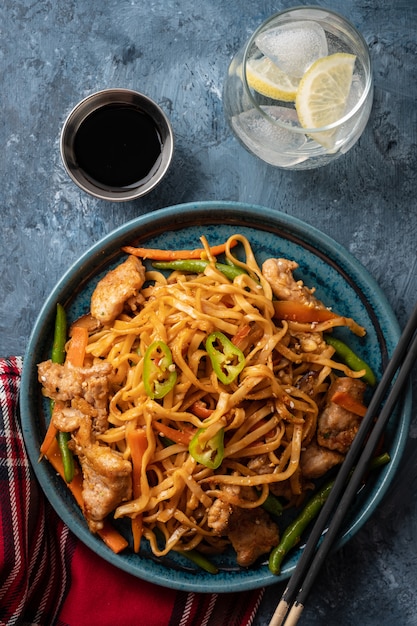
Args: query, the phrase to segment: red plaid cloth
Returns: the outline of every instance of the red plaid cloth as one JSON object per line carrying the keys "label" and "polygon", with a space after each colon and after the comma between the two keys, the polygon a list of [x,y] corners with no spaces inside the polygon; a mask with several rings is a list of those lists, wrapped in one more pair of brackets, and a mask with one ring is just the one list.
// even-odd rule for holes
{"label": "red plaid cloth", "polygon": [[0,360],[0,626],[89,626],[95,624],[109,626],[251,626],[263,595],[263,590],[228,594],[197,594],[166,589],[139,579],[119,570],[101,559],[80,542],[57,516],[45,498],[33,474],[26,454],[19,422],[16,418],[16,409],[22,364],[22,357],[13,357]]}

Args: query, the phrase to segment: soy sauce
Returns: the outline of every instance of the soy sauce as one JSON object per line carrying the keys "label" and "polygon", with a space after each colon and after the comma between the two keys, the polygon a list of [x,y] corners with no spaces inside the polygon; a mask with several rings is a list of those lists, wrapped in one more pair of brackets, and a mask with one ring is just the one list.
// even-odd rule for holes
{"label": "soy sauce", "polygon": [[93,112],[82,122],[74,139],[74,155],[77,163],[87,176],[102,185],[120,188],[138,186],[147,179],[160,159],[162,150],[161,141],[156,125],[150,116],[137,107],[120,104],[109,104]]}

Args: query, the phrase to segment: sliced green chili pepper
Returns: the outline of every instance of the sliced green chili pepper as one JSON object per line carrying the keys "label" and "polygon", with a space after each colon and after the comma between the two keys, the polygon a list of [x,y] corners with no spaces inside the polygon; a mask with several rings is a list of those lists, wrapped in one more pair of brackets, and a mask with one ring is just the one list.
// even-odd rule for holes
{"label": "sliced green chili pepper", "polygon": [[[166,262],[154,262],[152,265],[155,269],[190,272],[195,273],[204,273],[205,268],[211,263],[204,259],[192,259],[188,260],[177,260]],[[236,277],[242,274],[246,274],[246,271],[236,265],[232,265],[220,263],[215,263],[215,267],[227,277],[228,279],[233,281]]]}
{"label": "sliced green chili pepper", "polygon": [[[272,551],[269,558],[269,568],[272,573],[276,575],[280,574],[282,561],[290,550],[298,544],[304,531],[313,519],[315,519],[326,501],[334,484],[334,478],[323,485],[312,497],[298,516],[286,529],[282,535],[279,544]],[[386,464],[390,461],[390,457],[388,453],[384,453],[372,459],[369,469],[373,470],[381,466]]]}
{"label": "sliced green chili pepper", "polygon": [[216,469],[221,465],[224,455],[224,429],[222,428],[210,439],[201,446],[200,439],[200,435],[206,430],[203,428],[199,428],[193,437],[189,445],[189,451],[192,457],[199,463],[211,469]]}
{"label": "sliced green chili pepper", "polygon": [[365,370],[366,373],[361,377],[363,381],[372,386],[376,385],[376,377],[369,365],[362,359],[349,347],[342,341],[331,335],[325,335],[324,337],[327,344],[332,346],[334,348],[337,355],[349,368],[355,371]]}
{"label": "sliced green chili pepper", "polygon": [[143,375],[143,380],[146,393],[151,399],[162,399],[174,386],[177,378],[177,374],[169,346],[162,341],[154,341],[148,348],[144,356]]}
{"label": "sliced green chili pepper", "polygon": [[236,346],[220,331],[215,331],[208,336],[206,342],[206,349],[214,371],[221,383],[228,384],[234,381],[245,366],[245,357],[242,351]]}
{"label": "sliced green chili pepper", "polygon": [[[63,364],[65,360],[65,347],[67,336],[67,330],[66,315],[64,307],[58,303],[57,307],[55,323],[53,344],[51,358],[53,363]],[[62,459],[65,479],[67,483],[71,482],[74,476],[74,460],[73,455],[68,446],[68,442],[71,438],[69,433],[59,431],[57,435],[57,439]],[[53,400],[51,403],[51,412],[53,411]]]}

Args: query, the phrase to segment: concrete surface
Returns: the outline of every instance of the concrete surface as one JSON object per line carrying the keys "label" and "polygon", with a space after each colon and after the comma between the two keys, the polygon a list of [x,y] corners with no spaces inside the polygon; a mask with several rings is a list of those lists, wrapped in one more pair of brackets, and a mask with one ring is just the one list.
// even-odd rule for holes
{"label": "concrete surface", "polygon": [[[317,3],[344,13],[361,30],[369,45],[374,65],[375,100],[370,122],[356,147],[332,165],[315,171],[287,172],[269,167],[246,152],[232,136],[223,118],[221,94],[223,79],[231,56],[257,25],[277,10],[292,5],[286,0],[56,0],[2,0],[0,7],[0,213],[0,355],[23,354],[31,328],[46,296],[69,265],[97,240],[127,220],[161,207],[194,200],[237,200],[264,205],[301,218],[333,237],[366,266],[384,291],[402,326],[413,307],[417,291],[417,188],[417,79],[417,3],[413,0],[336,0]],[[346,547],[329,559],[305,609],[301,624],[335,626],[412,626],[417,624],[417,461],[415,456],[417,420],[414,416],[404,460],[389,494],[370,521]],[[65,174],[59,155],[59,133],[68,112],[83,96],[108,86],[138,89],[159,102],[171,119],[176,139],[175,157],[168,176],[158,190],[138,201],[119,205],[96,200],[79,190]],[[254,626],[266,626],[273,611],[274,603],[283,589],[268,588]]]}

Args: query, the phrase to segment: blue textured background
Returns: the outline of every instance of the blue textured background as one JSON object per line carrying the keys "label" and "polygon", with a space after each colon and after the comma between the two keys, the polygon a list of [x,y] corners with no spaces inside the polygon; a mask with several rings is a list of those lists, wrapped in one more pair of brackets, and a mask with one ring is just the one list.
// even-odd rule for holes
{"label": "blue textured background", "polygon": [[[335,238],[360,260],[379,283],[403,326],[416,300],[417,286],[417,188],[417,2],[413,0],[336,0],[316,3],[344,13],[361,30],[369,45],[374,66],[375,102],[368,127],[358,144],[344,157],[326,168],[307,172],[285,172],[266,165],[245,152],[231,135],[223,118],[221,95],[223,78],[232,55],[259,23],[277,10],[305,2],[251,0],[2,0],[0,7],[0,182],[0,263],[0,355],[23,354],[32,325],[44,300],[67,267],[97,240],[127,220],[160,207],[196,200],[236,200],[264,205],[297,216]],[[414,417],[404,459],[392,488],[376,513],[349,545],[328,560],[305,610],[301,624],[414,626],[417,622],[417,462],[415,454],[417,422]],[[153,194],[133,203],[113,204],[93,199],[79,190],[65,174],[59,155],[59,132],[69,111],[85,95],[108,86],[138,89],[158,101],[171,119],[176,139],[175,157],[167,178]],[[266,626],[281,588],[267,590],[254,626]]]}

